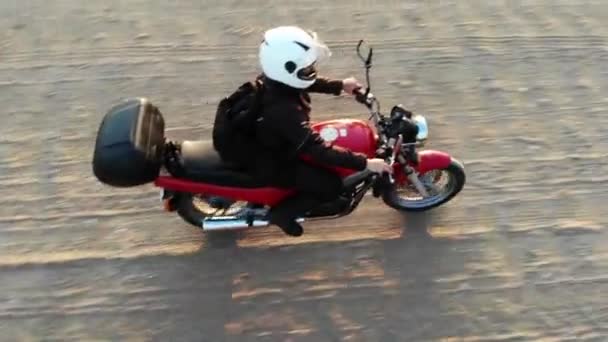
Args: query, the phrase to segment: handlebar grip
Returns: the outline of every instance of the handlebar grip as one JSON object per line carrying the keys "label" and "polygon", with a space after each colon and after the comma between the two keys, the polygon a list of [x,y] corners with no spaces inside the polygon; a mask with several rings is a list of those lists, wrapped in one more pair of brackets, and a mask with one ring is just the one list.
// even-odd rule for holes
{"label": "handlebar grip", "polygon": [[353,93],[355,96],[356,101],[363,104],[367,104],[367,98],[365,94],[365,93],[362,92],[362,88],[358,88],[354,90]]}

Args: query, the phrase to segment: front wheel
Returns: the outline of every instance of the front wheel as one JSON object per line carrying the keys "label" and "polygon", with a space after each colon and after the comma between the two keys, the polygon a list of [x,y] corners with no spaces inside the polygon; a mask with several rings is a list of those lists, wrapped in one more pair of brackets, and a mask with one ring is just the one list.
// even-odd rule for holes
{"label": "front wheel", "polygon": [[427,172],[419,178],[430,196],[423,197],[412,184],[407,183],[402,186],[396,185],[391,185],[384,191],[382,196],[384,203],[396,210],[408,212],[419,212],[428,210],[439,206],[449,201],[457,195],[462,189],[466,181],[466,177],[464,169],[461,163],[453,159],[446,168],[433,170]]}

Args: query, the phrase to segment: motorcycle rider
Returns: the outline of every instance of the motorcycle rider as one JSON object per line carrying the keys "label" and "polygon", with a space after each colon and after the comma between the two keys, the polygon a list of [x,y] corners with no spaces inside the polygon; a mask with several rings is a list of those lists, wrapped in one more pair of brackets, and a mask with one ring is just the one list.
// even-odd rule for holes
{"label": "motorcycle rider", "polygon": [[[325,167],[338,167],[359,170],[368,169],[375,173],[393,172],[384,160],[376,158],[369,159],[364,155],[325,142],[320,135],[312,130],[310,124],[311,100],[309,92],[340,95],[343,91],[352,95],[355,90],[363,86],[353,77],[342,80],[335,80],[317,76],[316,66],[326,61],[331,55],[329,48],[319,40],[316,34],[295,26],[279,26],[266,31],[259,47],[259,60],[263,73],[260,78],[263,82],[264,87],[260,113],[255,126],[255,137],[247,149],[243,149],[240,156],[241,163],[255,178],[269,185],[295,189],[296,193],[272,208],[269,213],[269,223],[279,226],[287,235],[300,236],[303,232],[301,225],[295,221],[297,217],[304,214],[319,204],[330,202],[338,198],[342,190],[342,181],[340,177]],[[313,164],[301,159],[306,156]]]}

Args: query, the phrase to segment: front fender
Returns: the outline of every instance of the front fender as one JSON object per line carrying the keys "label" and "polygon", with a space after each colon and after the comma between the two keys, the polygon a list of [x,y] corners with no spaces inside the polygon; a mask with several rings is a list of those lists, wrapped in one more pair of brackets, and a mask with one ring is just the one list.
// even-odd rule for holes
{"label": "front fender", "polygon": [[419,161],[417,165],[412,165],[417,171],[421,175],[429,171],[437,169],[442,169],[447,168],[450,164],[452,160],[451,156],[444,152],[433,150],[425,150],[418,152]]}

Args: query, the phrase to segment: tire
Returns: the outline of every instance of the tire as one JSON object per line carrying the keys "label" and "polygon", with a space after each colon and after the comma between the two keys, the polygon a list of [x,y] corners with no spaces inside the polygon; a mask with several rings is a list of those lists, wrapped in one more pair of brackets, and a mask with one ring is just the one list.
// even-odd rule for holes
{"label": "tire", "polygon": [[176,195],[176,210],[178,215],[186,222],[198,228],[202,228],[202,223],[203,219],[211,215],[211,213],[204,212],[193,203],[194,198],[192,194],[186,193],[180,193]]}
{"label": "tire", "polygon": [[[187,223],[197,228],[202,229],[202,223],[204,219],[215,215],[219,209],[208,208],[211,210],[210,211],[202,210],[194,203],[195,197],[193,194],[187,193],[178,193],[176,200],[176,210],[179,216]],[[237,244],[238,231],[224,231],[219,234],[210,234],[206,235],[206,242],[210,248],[234,248]]]}
{"label": "tire", "polygon": [[[202,223],[204,219],[208,217],[230,215],[231,210],[239,210],[243,205],[232,206],[237,202],[216,197],[201,198],[190,193],[177,193],[175,200],[175,207],[178,215],[186,222],[198,228],[202,228]],[[195,201],[200,202],[201,206],[195,204]]]}
{"label": "tire", "polygon": [[446,168],[438,170],[449,175],[450,178],[448,192],[446,192],[423,199],[422,198],[419,202],[403,200],[397,192],[397,188],[393,185],[388,188],[383,192],[382,197],[385,204],[394,209],[404,212],[421,212],[429,210],[445,204],[457,195],[463,188],[466,182],[466,174],[463,166],[459,161],[452,159],[450,164]]}

